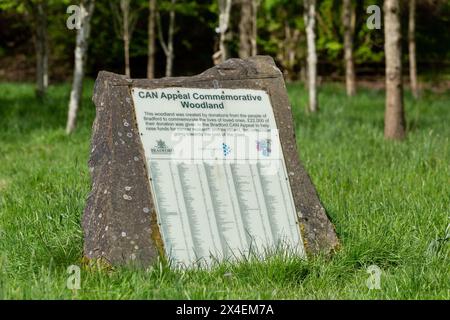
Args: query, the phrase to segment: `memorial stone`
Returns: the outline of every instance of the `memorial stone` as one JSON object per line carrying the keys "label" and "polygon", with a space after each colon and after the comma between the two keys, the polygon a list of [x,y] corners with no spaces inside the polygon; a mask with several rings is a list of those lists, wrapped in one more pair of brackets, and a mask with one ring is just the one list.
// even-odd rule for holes
{"label": "memorial stone", "polygon": [[290,105],[282,75],[270,57],[257,56],[245,60],[231,59],[196,76],[167,78],[151,80],[133,79],[107,72],[100,72],[95,85],[93,100],[97,111],[93,129],[89,166],[92,178],[92,190],[88,198],[83,218],[85,256],[90,259],[102,259],[112,264],[136,263],[146,265],[162,255],[178,266],[210,265],[215,261],[235,259],[252,254],[263,255],[269,250],[283,248],[301,256],[334,250],[338,245],[338,239],[308,175],[299,160]]}

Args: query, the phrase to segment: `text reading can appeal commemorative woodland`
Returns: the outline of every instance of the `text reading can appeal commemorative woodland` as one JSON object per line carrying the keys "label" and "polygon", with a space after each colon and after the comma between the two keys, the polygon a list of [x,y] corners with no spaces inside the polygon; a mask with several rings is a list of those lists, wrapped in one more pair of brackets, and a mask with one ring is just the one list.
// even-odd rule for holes
{"label": "text reading can appeal commemorative woodland", "polygon": [[[203,94],[195,92],[191,94],[192,93],[181,93],[179,90],[175,93],[169,93],[161,92],[160,96],[158,92],[154,91],[150,92],[139,91],[138,94],[140,98],[147,99],[165,99],[168,101],[180,101],[181,106],[184,108],[195,108],[224,109],[224,101],[262,101],[262,97],[260,95],[248,94],[225,94],[223,90],[221,94]],[[196,100],[196,102],[192,102],[192,100]],[[208,102],[213,101],[217,103]]]}

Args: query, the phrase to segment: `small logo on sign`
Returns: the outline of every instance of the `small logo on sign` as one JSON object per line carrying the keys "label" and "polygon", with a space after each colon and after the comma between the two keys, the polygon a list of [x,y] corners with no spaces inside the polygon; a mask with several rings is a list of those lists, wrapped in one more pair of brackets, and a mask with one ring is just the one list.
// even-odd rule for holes
{"label": "small logo on sign", "polygon": [[256,147],[258,152],[264,156],[266,157],[270,156],[272,150],[271,149],[271,139],[263,139],[256,142],[257,143]]}
{"label": "small logo on sign", "polygon": [[159,141],[158,139],[155,147],[151,149],[151,152],[157,154],[170,154],[173,152],[173,148],[169,148],[166,143],[166,142],[160,139]]}
{"label": "small logo on sign", "polygon": [[229,155],[231,153],[231,149],[226,143],[222,143],[222,148],[223,154],[225,157]]}

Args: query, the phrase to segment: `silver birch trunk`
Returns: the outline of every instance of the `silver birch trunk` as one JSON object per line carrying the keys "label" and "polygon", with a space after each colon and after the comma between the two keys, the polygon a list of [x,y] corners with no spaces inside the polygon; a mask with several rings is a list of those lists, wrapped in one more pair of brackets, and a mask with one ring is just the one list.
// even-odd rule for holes
{"label": "silver birch trunk", "polygon": [[346,91],[348,96],[353,96],[356,91],[355,72],[353,54],[353,43],[354,29],[355,13],[352,4],[352,0],[343,0],[343,14],[344,38],[344,55],[345,69],[346,87]]}
{"label": "silver birch trunk", "polygon": [[257,17],[259,2],[259,0],[252,0],[252,25],[251,44],[251,56],[256,56],[257,54],[257,37],[258,33],[257,26]]}
{"label": "silver birch trunk", "polygon": [[415,29],[416,0],[409,0],[409,10],[408,33],[409,55],[409,64],[410,82],[412,94],[414,98],[418,98],[419,93],[418,86],[417,73],[416,52]]}
{"label": "silver birch trunk", "polygon": [[220,33],[219,43],[220,61],[225,61],[229,56],[229,52],[227,44],[227,34],[229,27],[230,15],[232,3],[232,0],[219,0],[219,35]]}
{"label": "silver birch trunk", "polygon": [[90,33],[90,25],[95,5],[95,0],[86,0],[80,2],[81,11],[82,15],[79,28],[77,31],[74,64],[73,80],[69,103],[68,118],[66,127],[66,131],[69,135],[75,128],[77,115],[81,102],[85,64],[87,57],[87,52]]}
{"label": "silver birch trunk", "polygon": [[[175,21],[175,11],[171,10],[169,14],[169,21],[168,42],[167,47],[168,51],[166,57],[166,77],[171,77],[173,73],[174,50],[174,43]],[[176,0],[172,0],[172,4],[176,4]]]}
{"label": "silver birch trunk", "polygon": [[123,43],[124,55],[124,67],[125,75],[129,78],[131,77],[130,60],[130,46],[132,35],[138,15],[136,10],[132,11],[130,5],[132,0],[120,0],[117,7],[117,1],[113,2],[110,2],[112,14],[113,14],[112,20],[114,27],[116,31]]}
{"label": "silver birch trunk", "polygon": [[149,0],[149,10],[148,33],[148,53],[147,76],[148,79],[153,79],[155,76],[155,70],[154,72],[155,64],[155,32],[156,0]]}
{"label": "silver birch trunk", "polygon": [[[165,42],[162,28],[160,15],[159,11],[157,16],[159,40],[166,57],[166,64],[165,77],[171,77],[173,73],[174,49],[174,44],[175,22],[175,11],[173,8],[169,13],[169,19],[168,36],[167,43]],[[172,5],[175,5],[176,0],[171,0]]]}
{"label": "silver birch trunk", "polygon": [[129,17],[130,11],[130,0],[120,0],[120,9],[122,13],[122,35],[124,46],[124,53],[125,75],[129,78],[131,77],[130,66],[130,58],[129,54],[130,40],[130,15]]}
{"label": "silver birch trunk", "polygon": [[405,122],[403,102],[403,97],[401,47],[401,29],[399,0],[384,0],[384,21],[385,43],[386,77],[386,95],[385,118],[385,128],[384,130],[385,138],[398,140],[404,138],[405,134]]}
{"label": "silver birch trunk", "polygon": [[314,112],[318,111],[317,88],[317,57],[315,41],[315,17],[316,13],[315,10],[316,0],[304,0],[305,8],[305,12],[304,16],[306,29],[307,47],[307,67],[308,89],[308,94],[309,98],[308,109],[310,112]]}

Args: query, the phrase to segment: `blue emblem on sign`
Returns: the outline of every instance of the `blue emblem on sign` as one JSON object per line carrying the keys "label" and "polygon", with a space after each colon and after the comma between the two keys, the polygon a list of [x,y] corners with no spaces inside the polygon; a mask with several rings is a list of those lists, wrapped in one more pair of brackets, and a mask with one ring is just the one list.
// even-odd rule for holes
{"label": "blue emblem on sign", "polygon": [[224,156],[228,156],[231,152],[231,148],[225,143],[222,143],[222,148],[223,154]]}
{"label": "blue emblem on sign", "polygon": [[256,142],[257,143],[256,147],[258,152],[264,156],[268,157],[269,156],[270,156],[272,150],[271,149],[271,139],[263,139]]}

